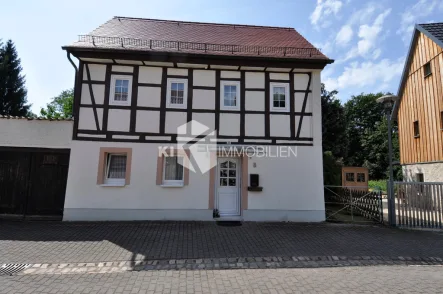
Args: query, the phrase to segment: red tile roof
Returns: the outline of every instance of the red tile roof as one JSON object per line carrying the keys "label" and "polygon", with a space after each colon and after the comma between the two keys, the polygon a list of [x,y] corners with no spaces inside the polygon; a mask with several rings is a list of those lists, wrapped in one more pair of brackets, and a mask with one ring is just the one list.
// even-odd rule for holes
{"label": "red tile roof", "polygon": [[293,28],[224,24],[190,22],[120,17],[114,17],[87,35],[80,37],[78,42],[63,48],[98,48],[144,50],[169,51],[176,51],[209,54],[258,56],[279,57],[285,57],[299,59],[321,59],[326,61],[330,60],[310,43]]}

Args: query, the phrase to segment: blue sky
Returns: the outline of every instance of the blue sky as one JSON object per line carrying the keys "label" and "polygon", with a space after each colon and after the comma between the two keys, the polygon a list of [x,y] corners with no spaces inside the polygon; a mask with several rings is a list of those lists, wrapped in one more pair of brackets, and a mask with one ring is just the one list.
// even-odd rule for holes
{"label": "blue sky", "polygon": [[32,110],[37,113],[50,99],[64,90],[73,86],[74,80],[74,71],[60,46],[69,44],[76,40],[78,35],[87,33],[114,16],[124,16],[180,20],[294,27],[311,42],[337,62],[326,67],[321,80],[326,83],[328,90],[338,89],[340,100],[345,101],[354,95],[364,92],[391,91],[396,93],[412,33],[414,23],[443,21],[443,0],[382,0],[372,1],[350,0],[240,0],[206,1],[188,0],[184,1],[172,0],[115,1],[77,0],[68,4],[64,1],[48,0],[35,1],[11,1],[1,4],[2,16],[0,20],[0,39],[11,39],[15,42],[26,76],[29,102],[33,104]]}

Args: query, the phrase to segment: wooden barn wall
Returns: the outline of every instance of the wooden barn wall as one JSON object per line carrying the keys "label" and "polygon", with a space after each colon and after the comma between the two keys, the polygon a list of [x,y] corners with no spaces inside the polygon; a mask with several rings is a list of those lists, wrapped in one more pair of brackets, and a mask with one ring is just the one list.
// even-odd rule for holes
{"label": "wooden barn wall", "polygon": [[[442,48],[422,33],[419,34],[417,43],[414,50],[404,91],[398,114],[400,149],[400,159],[402,164],[408,164],[422,162],[439,161],[443,160],[441,111],[443,111],[443,92],[442,88],[443,80],[443,61]],[[424,65],[430,61],[432,73],[429,77],[424,77]],[[413,125],[414,121],[419,121],[420,136],[415,139]]]}

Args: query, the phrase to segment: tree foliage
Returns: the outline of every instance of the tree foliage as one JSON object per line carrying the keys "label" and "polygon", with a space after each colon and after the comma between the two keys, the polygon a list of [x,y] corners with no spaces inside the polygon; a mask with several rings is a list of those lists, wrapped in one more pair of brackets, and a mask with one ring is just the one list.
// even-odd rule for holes
{"label": "tree foliage", "polygon": [[344,158],[346,155],[347,138],[346,137],[346,122],[344,109],[340,102],[336,97],[337,91],[335,90],[330,92],[325,89],[325,85],[322,83],[321,88],[322,122],[322,129],[323,151],[330,151],[332,156],[336,158]]}
{"label": "tree foliage", "polygon": [[41,108],[40,112],[40,116],[50,119],[68,118],[72,118],[73,114],[74,89],[63,90],[58,96],[52,98],[50,103],[46,104],[46,108]]}
{"label": "tree foliage", "polygon": [[[388,155],[388,131],[387,120],[384,114],[383,105],[376,102],[376,99],[388,93],[376,93],[362,94],[354,96],[343,105],[335,97],[337,91],[328,92],[322,84],[322,109],[323,119],[322,123],[323,129],[324,173],[325,183],[340,183],[333,175],[335,173],[341,174],[337,167],[342,165],[349,166],[363,166],[368,168],[370,179],[376,180],[381,179],[386,179],[388,176],[389,160]],[[395,123],[393,125],[393,147],[394,161],[399,160],[399,147],[397,127]],[[401,167],[395,167],[394,176],[397,179],[401,179]]]}
{"label": "tree foliage", "polygon": [[32,114],[30,111],[30,104],[27,104],[27,91],[25,85],[25,77],[22,73],[21,61],[20,60],[14,44],[10,39],[9,39],[4,46],[0,41],[0,115],[24,116],[28,116]]}

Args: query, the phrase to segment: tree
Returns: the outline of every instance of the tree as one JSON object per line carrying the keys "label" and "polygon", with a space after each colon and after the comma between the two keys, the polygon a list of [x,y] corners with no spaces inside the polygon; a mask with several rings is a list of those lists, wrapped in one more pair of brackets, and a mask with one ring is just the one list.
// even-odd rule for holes
{"label": "tree", "polygon": [[338,92],[334,90],[330,92],[325,89],[325,85],[322,83],[321,88],[322,121],[322,130],[323,152],[331,151],[333,157],[338,158],[344,158],[346,155],[347,146],[346,133],[346,124],[344,108],[336,96]]}
{"label": "tree", "polygon": [[71,118],[73,115],[73,107],[74,93],[74,89],[63,90],[58,96],[52,98],[50,103],[47,104],[46,109],[41,108],[40,112],[40,116],[50,119],[67,118]]}
{"label": "tree", "polygon": [[375,131],[379,122],[381,121],[384,115],[382,104],[376,102],[376,99],[385,94],[383,93],[371,94],[363,94],[363,93],[357,96],[352,96],[350,100],[345,103],[346,129],[346,134],[348,143],[347,154],[345,164],[351,166],[363,166],[366,156],[365,150],[362,149],[362,143],[363,137],[368,135]]}
{"label": "tree", "polygon": [[[389,160],[388,155],[389,149],[387,138],[388,134],[387,121],[384,112],[384,106],[376,101],[376,99],[388,93],[364,94],[363,93],[357,96],[353,96],[345,105],[346,121],[346,128],[348,144],[347,151],[348,156],[345,159],[345,164],[351,166],[364,166],[368,168],[370,179],[386,179],[388,175]],[[399,159],[399,146],[397,132],[397,127],[394,123],[393,128],[393,143],[394,161]],[[396,170],[397,178],[401,178],[401,171]]]}
{"label": "tree", "polygon": [[11,40],[7,40],[9,41],[4,45],[0,51],[0,115],[24,116],[28,116],[31,114],[30,109],[31,104],[27,104],[27,91],[25,85],[25,76],[21,73],[22,71],[21,62],[18,56],[15,46]]}
{"label": "tree", "polygon": [[334,157],[331,151],[327,151],[323,153],[323,167],[324,185],[336,185],[340,186],[341,184],[341,173],[342,163]]}

